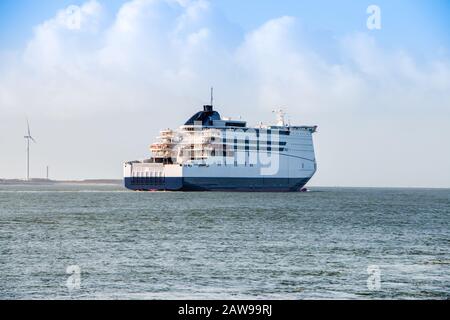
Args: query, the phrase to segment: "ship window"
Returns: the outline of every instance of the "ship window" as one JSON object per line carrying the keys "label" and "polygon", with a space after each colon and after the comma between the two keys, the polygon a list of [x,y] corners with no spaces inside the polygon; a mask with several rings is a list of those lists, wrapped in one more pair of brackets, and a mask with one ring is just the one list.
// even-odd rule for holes
{"label": "ship window", "polygon": [[228,127],[245,127],[246,123],[234,122],[227,122],[225,125]]}

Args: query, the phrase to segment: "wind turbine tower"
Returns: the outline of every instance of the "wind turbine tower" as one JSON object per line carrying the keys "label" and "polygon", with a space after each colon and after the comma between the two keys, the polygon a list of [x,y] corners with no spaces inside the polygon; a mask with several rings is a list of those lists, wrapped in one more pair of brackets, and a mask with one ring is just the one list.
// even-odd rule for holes
{"label": "wind turbine tower", "polygon": [[30,140],[36,143],[35,139],[31,136],[30,128],[29,123],[27,118],[27,135],[23,137],[27,140],[27,181],[30,181]]}

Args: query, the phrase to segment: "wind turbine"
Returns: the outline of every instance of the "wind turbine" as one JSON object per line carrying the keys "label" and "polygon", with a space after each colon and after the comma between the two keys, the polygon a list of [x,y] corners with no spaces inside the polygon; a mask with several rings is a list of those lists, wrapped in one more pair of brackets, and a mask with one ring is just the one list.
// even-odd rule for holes
{"label": "wind turbine", "polygon": [[27,140],[27,181],[31,180],[30,179],[30,172],[29,168],[30,156],[30,140],[36,143],[35,139],[31,136],[30,128],[29,123],[27,118],[27,135],[23,137]]}

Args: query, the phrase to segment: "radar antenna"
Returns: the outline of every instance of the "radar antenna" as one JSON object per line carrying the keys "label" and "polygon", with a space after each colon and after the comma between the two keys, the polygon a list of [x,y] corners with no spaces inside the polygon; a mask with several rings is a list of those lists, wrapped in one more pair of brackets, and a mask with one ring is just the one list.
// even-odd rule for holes
{"label": "radar antenna", "polygon": [[279,109],[271,111],[276,114],[277,118],[277,126],[286,126],[285,120],[285,116],[286,114],[282,109]]}

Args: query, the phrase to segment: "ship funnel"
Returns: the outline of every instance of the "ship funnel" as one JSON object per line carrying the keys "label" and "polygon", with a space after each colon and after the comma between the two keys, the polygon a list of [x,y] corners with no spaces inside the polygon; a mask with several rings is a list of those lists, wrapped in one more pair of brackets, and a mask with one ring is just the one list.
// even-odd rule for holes
{"label": "ship funnel", "polygon": [[204,105],[203,107],[205,112],[212,112],[213,110],[213,106],[211,105]]}

